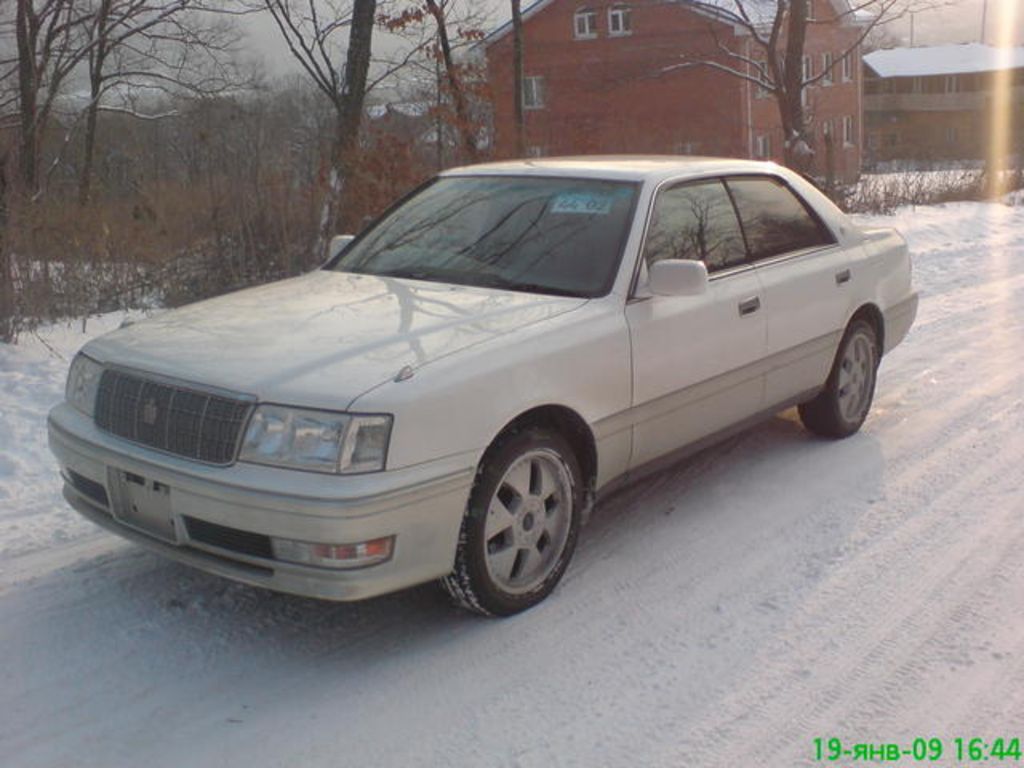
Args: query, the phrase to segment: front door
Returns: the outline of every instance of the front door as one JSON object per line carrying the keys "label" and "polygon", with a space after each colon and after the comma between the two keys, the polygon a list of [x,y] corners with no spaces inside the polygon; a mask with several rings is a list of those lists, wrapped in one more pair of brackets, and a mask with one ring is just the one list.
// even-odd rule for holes
{"label": "front door", "polygon": [[[721,181],[714,179],[686,183],[661,190],[656,198],[644,250],[637,295],[625,307],[633,351],[633,409],[634,438],[631,466],[635,467],[723,429],[762,410],[764,373],[759,363],[764,353],[766,326],[763,291],[756,271],[747,262],[745,245],[732,203]],[[646,268],[659,259],[703,259],[709,270],[708,292],[697,296],[653,296],[645,291]]]}

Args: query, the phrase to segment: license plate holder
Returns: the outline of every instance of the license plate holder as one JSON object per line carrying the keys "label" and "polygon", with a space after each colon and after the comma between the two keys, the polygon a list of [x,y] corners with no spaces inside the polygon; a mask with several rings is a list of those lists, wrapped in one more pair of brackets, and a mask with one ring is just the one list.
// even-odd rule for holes
{"label": "license plate holder", "polygon": [[172,513],[170,491],[167,485],[125,470],[111,469],[109,486],[112,491],[112,513],[118,521],[139,531],[168,543],[178,543],[178,537]]}

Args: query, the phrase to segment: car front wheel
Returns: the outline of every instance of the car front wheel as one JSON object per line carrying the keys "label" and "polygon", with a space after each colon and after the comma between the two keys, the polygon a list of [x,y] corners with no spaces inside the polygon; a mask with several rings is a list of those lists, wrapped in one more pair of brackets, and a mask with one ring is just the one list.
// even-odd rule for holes
{"label": "car front wheel", "polygon": [[854,320],[845,333],[825,387],[815,399],[800,405],[799,412],[803,425],[812,432],[826,437],[839,438],[848,436],[858,431],[864,422],[872,404],[880,355],[877,334],[873,326],[864,320]]}
{"label": "car front wheel", "polygon": [[582,480],[579,466],[571,447],[559,434],[534,427],[507,436],[487,453],[477,478],[464,519],[453,572],[441,581],[458,605],[485,615],[507,616],[529,608],[544,599],[560,581],[574,552],[580,521]]}

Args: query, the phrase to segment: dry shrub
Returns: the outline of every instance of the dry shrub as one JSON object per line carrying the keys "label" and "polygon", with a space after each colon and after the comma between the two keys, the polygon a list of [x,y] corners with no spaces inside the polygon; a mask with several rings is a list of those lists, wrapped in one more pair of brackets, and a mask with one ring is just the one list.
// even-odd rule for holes
{"label": "dry shrub", "polygon": [[[8,298],[14,297],[2,315],[5,339],[41,322],[146,305],[174,306],[292,275],[318,266],[323,256],[312,253],[322,192],[315,185],[297,183],[294,172],[272,168],[262,170],[258,180],[225,173],[206,173],[192,183],[179,179],[138,185],[131,194],[110,195],[81,206],[71,193],[52,193],[36,201],[12,200],[7,215],[4,274],[10,275]],[[347,231],[358,231],[391,203],[430,175],[425,162],[410,142],[383,135],[362,151],[348,178],[341,219]]]}
{"label": "dry shrub", "polygon": [[374,137],[371,145],[361,152],[351,169],[338,219],[346,231],[354,233],[362,229],[398,199],[428,179],[433,171],[423,153],[415,144],[397,137],[386,135]]}
{"label": "dry shrub", "polygon": [[910,171],[875,174],[864,174],[856,184],[839,191],[839,203],[846,211],[854,213],[891,214],[899,207],[911,205],[932,205],[946,202],[983,199],[986,187],[984,171],[976,169],[959,169],[955,170]]}

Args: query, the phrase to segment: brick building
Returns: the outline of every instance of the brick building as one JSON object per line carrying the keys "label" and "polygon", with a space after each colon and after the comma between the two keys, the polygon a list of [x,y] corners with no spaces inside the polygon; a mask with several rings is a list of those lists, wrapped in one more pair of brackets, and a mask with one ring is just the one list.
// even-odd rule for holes
{"label": "brick building", "polygon": [[[868,143],[867,155],[874,161],[910,160],[919,161],[984,159],[989,145],[992,102],[998,72],[1008,70],[1014,114],[1024,114],[1024,47],[1001,50],[981,43],[913,48],[899,48],[876,51],[865,56],[865,125]],[[1019,124],[1014,132],[1016,151],[1021,151],[1024,138]]]}
{"label": "brick building", "polygon": [[[758,49],[745,29],[731,23],[710,6],[733,7],[731,0],[695,5],[687,0],[540,0],[524,10],[524,93],[527,153],[534,155],[613,153],[621,152],[716,155],[782,160],[783,138],[776,100],[750,82],[706,66],[680,67],[687,60],[717,61],[736,67],[721,47],[755,58]],[[816,171],[825,174],[826,155],[831,156],[836,176],[849,179],[859,175],[861,158],[861,68],[856,43],[860,32],[847,0],[808,0],[811,14],[804,62],[805,80],[813,80],[827,70],[830,74],[806,88],[805,98],[812,124]],[[494,101],[495,150],[499,156],[515,154],[512,84],[512,38],[510,24],[494,31],[485,42]],[[746,8],[774,14],[775,2],[746,0]],[[824,133],[832,132],[832,151],[826,154]]]}

